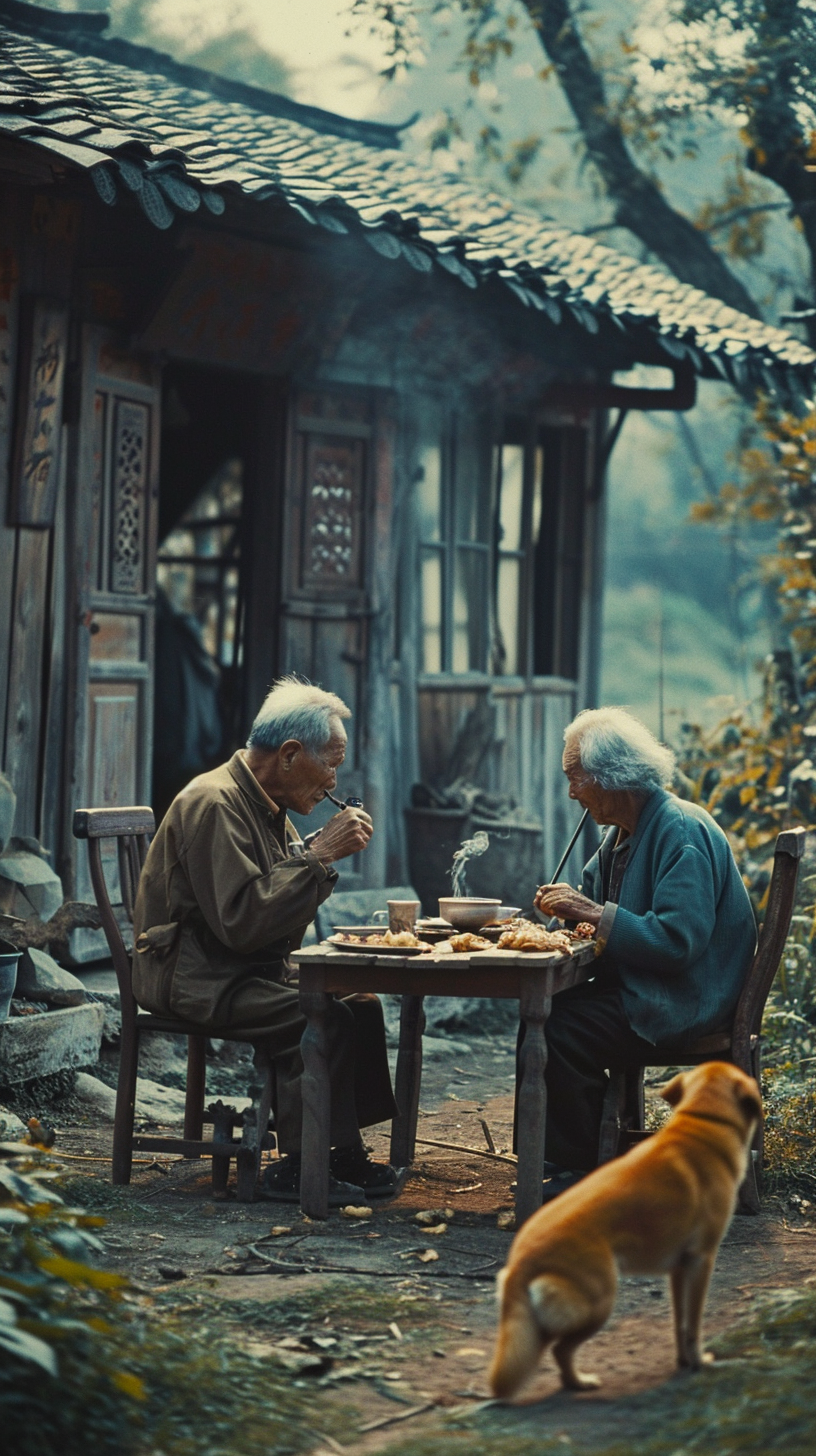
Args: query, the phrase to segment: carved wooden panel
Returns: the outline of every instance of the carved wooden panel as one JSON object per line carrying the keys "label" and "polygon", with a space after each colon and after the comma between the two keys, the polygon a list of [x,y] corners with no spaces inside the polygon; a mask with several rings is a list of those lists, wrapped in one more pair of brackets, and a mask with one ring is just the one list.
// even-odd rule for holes
{"label": "carved wooden panel", "polygon": [[325,435],[308,435],[304,456],[304,525],[302,586],[320,591],[362,587],[362,546],[364,467],[365,447],[363,440]]}
{"label": "carved wooden panel", "polygon": [[112,501],[110,590],[119,593],[140,593],[144,590],[145,546],[147,511],[146,493],[149,461],[149,407],[141,402],[119,399],[116,403],[112,448]]}
{"label": "carved wooden panel", "polygon": [[46,527],[53,525],[56,500],[62,420],[62,402],[68,335],[68,314],[64,307],[40,300],[29,305],[26,312],[12,477],[12,495],[10,505],[10,523],[23,526]]}

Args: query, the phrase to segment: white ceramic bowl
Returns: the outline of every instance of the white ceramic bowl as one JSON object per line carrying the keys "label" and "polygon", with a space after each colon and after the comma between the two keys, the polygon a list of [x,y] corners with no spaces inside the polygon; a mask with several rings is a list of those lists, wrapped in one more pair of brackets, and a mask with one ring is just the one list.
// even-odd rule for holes
{"label": "white ceramic bowl", "polygon": [[458,930],[476,932],[495,916],[501,902],[499,898],[452,897],[439,899],[439,914]]}

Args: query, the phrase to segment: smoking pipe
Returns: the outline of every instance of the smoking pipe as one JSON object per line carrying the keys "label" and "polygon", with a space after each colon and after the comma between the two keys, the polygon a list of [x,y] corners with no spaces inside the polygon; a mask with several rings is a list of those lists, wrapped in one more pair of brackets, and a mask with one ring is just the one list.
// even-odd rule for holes
{"label": "smoking pipe", "polygon": [[351,796],[345,801],[339,800],[328,791],[324,791],[325,797],[329,799],[338,809],[343,810],[350,808],[363,808],[363,802],[359,797]]}

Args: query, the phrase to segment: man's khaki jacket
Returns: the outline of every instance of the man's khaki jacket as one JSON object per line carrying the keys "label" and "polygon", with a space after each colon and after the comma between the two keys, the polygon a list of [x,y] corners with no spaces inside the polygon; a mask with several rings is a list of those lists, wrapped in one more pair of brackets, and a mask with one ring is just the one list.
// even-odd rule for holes
{"label": "man's khaki jacket", "polygon": [[238,988],[260,975],[279,979],[288,950],[297,948],[318,907],[330,894],[338,876],[307,849],[294,854],[289,845],[295,834],[283,811],[276,813],[239,751],[228,763],[193,780],[173,801],[150,847],[140,881],[134,916],[133,990],[139,1005],[150,1011],[172,1015],[214,1027],[231,1025],[230,1003]]}

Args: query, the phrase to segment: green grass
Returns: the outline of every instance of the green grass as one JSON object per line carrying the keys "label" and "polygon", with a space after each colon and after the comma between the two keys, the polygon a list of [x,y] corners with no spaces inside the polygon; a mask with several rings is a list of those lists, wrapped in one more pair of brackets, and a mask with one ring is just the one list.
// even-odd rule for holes
{"label": "green grass", "polygon": [[[570,1450],[578,1456],[732,1456],[764,1456],[775,1451],[790,1456],[812,1456],[816,1448],[816,1408],[812,1399],[816,1374],[816,1291],[799,1291],[781,1291],[762,1300],[755,1314],[712,1343],[719,1361],[693,1376],[683,1377],[651,1393],[625,1402],[632,1417],[625,1442],[566,1440],[555,1429],[563,1424],[563,1416],[548,1416],[546,1402],[528,1409],[502,1407],[454,1417],[447,1430],[389,1445],[389,1456],[543,1456],[550,1452]],[[529,1432],[532,1421],[541,1426],[540,1435]],[[599,1412],[599,1432],[603,1430],[604,1416]]]}

